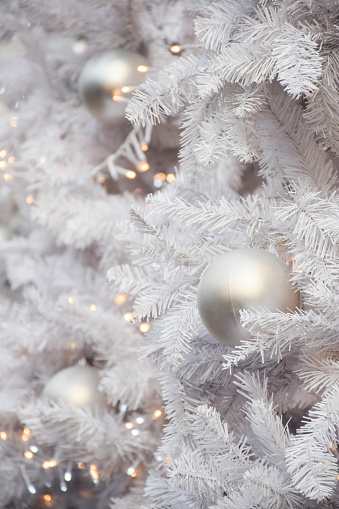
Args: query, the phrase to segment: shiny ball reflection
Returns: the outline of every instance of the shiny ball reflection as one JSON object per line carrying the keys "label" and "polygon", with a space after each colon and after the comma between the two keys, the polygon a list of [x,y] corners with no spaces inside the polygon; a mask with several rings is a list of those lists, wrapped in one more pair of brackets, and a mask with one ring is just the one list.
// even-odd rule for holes
{"label": "shiny ball reflection", "polygon": [[295,310],[299,303],[299,293],[292,285],[290,281],[290,270],[277,256],[265,250],[248,248],[242,249],[236,249],[216,258],[204,272],[199,283],[197,300],[199,313],[204,325],[213,336],[222,343],[232,348],[240,344],[240,339],[248,339],[249,335],[240,323],[240,309],[264,307],[273,312],[277,310],[287,312]]}
{"label": "shiny ball reflection", "polygon": [[93,367],[76,365],[62,370],[55,374],[47,383],[42,392],[42,398],[52,401],[56,401],[61,400],[72,403],[77,406],[103,406],[105,398],[98,390],[98,385],[99,379],[97,369]]}
{"label": "shiny ball reflection", "polygon": [[114,124],[124,122],[125,118],[125,109],[129,98],[134,87],[140,84],[145,78],[145,68],[147,70],[148,61],[144,57],[137,53],[123,49],[118,49],[110,51],[106,51],[96,55],[89,59],[85,65],[79,77],[79,92],[87,108],[94,117],[104,124]]}

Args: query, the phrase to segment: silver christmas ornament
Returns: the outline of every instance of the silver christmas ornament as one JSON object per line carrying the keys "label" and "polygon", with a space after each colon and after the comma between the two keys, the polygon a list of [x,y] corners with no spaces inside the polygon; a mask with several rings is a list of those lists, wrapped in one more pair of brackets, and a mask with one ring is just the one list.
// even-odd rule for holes
{"label": "silver christmas ornament", "polygon": [[94,56],[87,61],[79,77],[79,92],[86,106],[92,115],[104,124],[115,124],[124,121],[125,117],[125,110],[128,100],[131,96],[132,88],[140,84],[144,79],[148,64],[146,58],[134,52],[123,49],[118,49],[110,51],[106,51]]}
{"label": "silver christmas ornament", "polygon": [[105,399],[102,393],[98,392],[98,385],[99,379],[97,369],[93,367],[76,365],[62,370],[54,375],[47,383],[42,392],[42,398],[52,401],[61,400],[71,402],[77,406],[103,406]]}
{"label": "silver christmas ornament", "polygon": [[233,348],[240,344],[240,340],[250,338],[247,332],[240,324],[240,309],[264,307],[273,312],[279,310],[284,312],[293,311],[299,304],[299,293],[292,285],[290,281],[290,272],[287,266],[276,256],[265,250],[248,248],[236,249],[216,258],[204,272],[199,283],[197,300],[199,313],[203,323],[211,334],[222,343]]}

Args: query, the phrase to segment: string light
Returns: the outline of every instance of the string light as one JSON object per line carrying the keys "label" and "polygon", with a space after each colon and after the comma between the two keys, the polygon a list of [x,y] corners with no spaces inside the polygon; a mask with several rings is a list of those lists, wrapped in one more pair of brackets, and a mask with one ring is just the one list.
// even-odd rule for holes
{"label": "string light", "polygon": [[136,420],[137,423],[140,424],[144,423],[145,419],[144,418],[140,416],[141,417],[137,417]]}
{"label": "string light", "polygon": [[179,45],[175,44],[176,45],[172,45],[170,49],[171,53],[175,54],[179,54],[181,51],[181,47]]}
{"label": "string light", "polygon": [[168,183],[174,183],[176,180],[176,178],[174,174],[171,173],[167,175],[166,179]]}
{"label": "string light", "polygon": [[131,91],[131,88],[127,86],[123,86],[125,87],[122,87],[121,91],[124,93],[127,93]]}
{"label": "string light", "polygon": [[43,497],[45,504],[48,507],[52,507],[53,503],[51,495],[47,494],[46,493]]}
{"label": "string light", "polygon": [[140,147],[143,152],[145,152],[149,149],[148,145],[144,142],[140,144]]}
{"label": "string light", "polygon": [[26,198],[26,203],[28,204],[32,204],[34,200],[34,196],[30,194],[30,196],[29,194]]}
{"label": "string light", "polygon": [[0,157],[2,158],[6,157],[7,153],[7,150],[4,149],[0,151]]}
{"label": "string light", "polygon": [[134,179],[136,176],[136,172],[129,170],[126,173],[126,177],[129,179]]}
{"label": "string light", "polygon": [[127,301],[127,295],[126,293],[124,294],[117,294],[115,301],[117,305],[121,305]]}
{"label": "string light", "polygon": [[7,440],[8,435],[7,434],[5,431],[1,431],[0,434],[0,438],[3,440]]}
{"label": "string light", "polygon": [[3,170],[7,167],[7,162],[5,161],[0,161],[0,169]]}
{"label": "string light", "polygon": [[145,322],[141,323],[141,324],[139,328],[141,332],[146,333],[148,332],[150,328],[150,324]]}
{"label": "string light", "polygon": [[134,424],[131,422],[126,422],[125,425],[126,429],[130,430],[134,428]]}
{"label": "string light", "polygon": [[70,343],[70,347],[73,351],[76,347],[77,345],[77,343],[73,341],[73,342]]}
{"label": "string light", "polygon": [[96,305],[94,304],[93,303],[90,307],[90,309],[92,312],[96,311]]}
{"label": "string light", "polygon": [[31,431],[29,428],[24,428],[22,434],[22,440],[24,441],[28,441],[30,437]]}
{"label": "string light", "polygon": [[159,172],[161,173],[157,173],[154,177],[154,181],[155,180],[165,181],[166,179],[166,174],[162,172]]}
{"label": "string light", "polygon": [[84,469],[85,468],[85,464],[82,462],[78,462],[78,465],[77,465],[79,469]]}
{"label": "string light", "polygon": [[139,71],[137,72],[146,73],[148,71],[148,67],[147,67],[143,65],[139,65],[137,69]]}
{"label": "string light", "polygon": [[12,180],[13,178],[13,176],[11,174],[7,173],[6,172],[3,176],[3,178],[6,182]]}
{"label": "string light", "polygon": [[74,298],[71,296],[69,296],[68,299],[69,304],[73,304],[74,302]]}
{"label": "string light", "polygon": [[11,127],[16,127],[17,125],[18,117],[14,116],[10,118],[9,122]]}
{"label": "string light", "polygon": [[32,459],[33,457],[33,453],[30,451],[26,451],[25,450],[24,455],[27,459]]}
{"label": "string light", "polygon": [[139,431],[138,429],[133,429],[131,432],[133,436],[138,436],[140,432]]}
{"label": "string light", "polygon": [[42,165],[43,164],[46,162],[46,157],[42,156],[43,157],[40,157],[39,161]]}
{"label": "string light", "polygon": [[126,321],[131,323],[133,319],[133,317],[132,313],[128,312],[124,314],[124,318]]}
{"label": "string light", "polygon": [[65,482],[66,481],[68,482],[72,480],[72,475],[71,471],[66,471],[64,475]]}
{"label": "string light", "polygon": [[90,465],[90,474],[94,482],[98,482],[99,477],[99,473],[98,473],[96,465]]}
{"label": "string light", "polygon": [[150,167],[148,163],[147,162],[143,162],[141,163],[140,163],[139,167],[139,171],[142,172],[148,171]]}
{"label": "string light", "polygon": [[14,156],[10,156],[8,159],[8,163],[11,164],[15,161],[15,157]]}
{"label": "string light", "polygon": [[128,476],[129,475],[130,477],[134,472],[135,474],[135,469],[133,467],[129,467],[126,472]]}
{"label": "string light", "polygon": [[37,453],[38,451],[38,447],[34,445],[32,445],[31,444],[30,449],[33,453]]}
{"label": "string light", "polygon": [[104,184],[106,180],[107,179],[103,176],[100,176],[98,180],[100,184]]}
{"label": "string light", "polygon": [[42,463],[42,467],[45,469],[53,468],[54,467],[58,465],[58,462],[55,460],[51,460],[49,461],[45,461]]}
{"label": "string light", "polygon": [[78,38],[73,44],[73,52],[77,54],[82,54],[86,50],[88,45],[86,40],[83,38]]}
{"label": "string light", "polygon": [[162,411],[161,410],[158,410],[154,411],[153,415],[153,419],[157,419],[162,415]]}

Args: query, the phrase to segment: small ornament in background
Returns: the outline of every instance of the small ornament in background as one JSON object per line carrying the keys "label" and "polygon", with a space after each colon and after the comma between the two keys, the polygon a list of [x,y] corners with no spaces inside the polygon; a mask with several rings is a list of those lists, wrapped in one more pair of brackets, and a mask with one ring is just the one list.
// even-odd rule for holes
{"label": "small ornament in background", "polygon": [[77,406],[84,406],[95,407],[93,406],[103,407],[105,403],[104,395],[98,391],[98,385],[99,379],[97,369],[93,367],[79,365],[66,368],[55,374],[47,383],[42,392],[42,398],[52,401],[61,400],[72,403]]}
{"label": "small ornament in background", "polygon": [[299,303],[299,293],[292,285],[290,281],[290,272],[287,266],[275,255],[265,250],[250,248],[236,249],[216,258],[204,272],[199,283],[197,300],[199,313],[203,323],[211,334],[222,343],[232,348],[240,344],[240,340],[249,338],[247,331],[240,325],[240,309],[264,307],[273,312],[277,310],[286,312],[295,310]]}
{"label": "small ornament in background", "polygon": [[134,88],[142,82],[148,69],[148,63],[145,57],[137,53],[123,49],[117,49],[110,51],[106,51],[92,57],[85,65],[79,77],[79,92],[84,101],[87,108],[94,117],[104,124],[113,125],[125,121],[125,109],[128,101]]}

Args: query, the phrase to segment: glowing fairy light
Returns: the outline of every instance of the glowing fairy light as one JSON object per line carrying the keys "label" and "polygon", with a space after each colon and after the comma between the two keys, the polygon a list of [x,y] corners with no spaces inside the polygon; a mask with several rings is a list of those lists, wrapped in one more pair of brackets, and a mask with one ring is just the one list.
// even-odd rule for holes
{"label": "glowing fairy light", "polygon": [[140,424],[144,423],[145,419],[142,417],[140,416],[136,418],[136,422],[139,424]]}
{"label": "glowing fairy light", "polygon": [[96,465],[90,465],[90,474],[94,482],[98,482],[99,477],[99,473],[98,473]]}
{"label": "glowing fairy light", "polygon": [[161,410],[158,410],[154,411],[153,415],[153,419],[157,419],[162,415],[162,411]]}
{"label": "glowing fairy light", "polygon": [[1,440],[7,440],[8,435],[7,434],[5,431],[1,431],[0,434],[0,435]]}
{"label": "glowing fairy light", "polygon": [[133,319],[133,317],[132,313],[128,312],[124,314],[124,318],[126,321],[131,323]]}
{"label": "glowing fairy light", "polygon": [[10,156],[8,159],[8,163],[11,164],[15,162],[15,157],[14,156]]}
{"label": "glowing fairy light", "polygon": [[24,454],[25,458],[30,459],[32,459],[34,455],[33,454],[31,451],[25,451]]}
{"label": "glowing fairy light", "polygon": [[69,304],[73,304],[74,302],[74,298],[71,296],[69,296],[68,299]]}
{"label": "glowing fairy light", "polygon": [[96,311],[97,308],[95,304],[92,304],[90,307],[90,309],[92,312]]}
{"label": "glowing fairy light", "polygon": [[43,497],[45,504],[48,507],[52,507],[53,505],[53,501],[51,495],[47,494],[46,493]]}
{"label": "glowing fairy light", "polygon": [[78,38],[73,44],[73,52],[77,54],[81,54],[86,51],[88,45],[87,41],[83,38]]}
{"label": "glowing fairy light", "polygon": [[175,44],[170,47],[170,50],[173,55],[174,54],[180,54],[181,50],[181,47],[179,45]]}
{"label": "glowing fairy light", "polygon": [[28,428],[24,428],[22,434],[22,440],[24,441],[28,441],[30,437],[31,433],[31,430]]}
{"label": "glowing fairy light", "polygon": [[53,468],[58,465],[58,462],[55,460],[47,460],[42,463],[42,467],[45,469]]}
{"label": "glowing fairy light", "polygon": [[85,468],[85,464],[84,463],[80,461],[79,463],[78,461],[78,465],[77,465],[79,469],[84,469]]}
{"label": "glowing fairy light", "polygon": [[142,73],[146,73],[148,71],[148,67],[147,67],[143,65],[139,65],[137,69],[138,71],[138,72]]}
{"label": "glowing fairy light", "polygon": [[0,169],[3,170],[7,167],[7,162],[5,161],[0,161]]}
{"label": "glowing fairy light", "polygon": [[131,422],[126,422],[125,425],[126,429],[130,430],[134,428],[134,424]]}
{"label": "glowing fairy light", "polygon": [[136,176],[136,172],[132,171],[133,170],[128,170],[126,173],[126,177],[129,179],[134,179]]}
{"label": "glowing fairy light", "polygon": [[15,127],[17,126],[18,118],[17,116],[14,116],[10,118],[9,121],[11,127]]}
{"label": "glowing fairy light", "polygon": [[121,305],[125,303],[127,300],[127,294],[117,294],[115,301],[117,305]]}
{"label": "glowing fairy light", "polygon": [[148,332],[150,328],[150,324],[146,322],[142,322],[144,323],[141,323],[139,328],[141,332],[146,333]]}
{"label": "glowing fairy light", "polygon": [[142,172],[148,171],[150,167],[148,163],[147,162],[143,162],[141,163],[140,163],[139,167],[139,171]]}
{"label": "glowing fairy light", "polygon": [[174,174],[171,173],[167,175],[166,178],[167,182],[172,184],[173,183],[176,181],[176,178]]}
{"label": "glowing fairy light", "polygon": [[46,160],[46,157],[42,156],[39,160],[40,164],[45,164]]}
{"label": "glowing fairy light", "polygon": [[27,204],[32,204],[34,201],[34,197],[31,193],[30,195],[27,195],[26,200],[25,200]]}
{"label": "glowing fairy light", "polygon": [[135,469],[133,467],[129,467],[126,472],[128,476],[129,475],[130,477],[134,472],[135,474]]}
{"label": "glowing fairy light", "polygon": [[2,158],[6,157],[7,153],[7,150],[4,149],[0,151],[0,157]]}
{"label": "glowing fairy light", "polygon": [[121,91],[124,93],[127,93],[131,91],[131,88],[127,86],[123,86],[125,87],[122,87]]}
{"label": "glowing fairy light", "polygon": [[144,142],[143,141],[140,145],[141,150],[144,152],[145,152],[149,149],[148,145]]}
{"label": "glowing fairy light", "polygon": [[160,180],[162,182],[166,180],[166,174],[162,172],[160,172],[154,175],[154,180]]}
{"label": "glowing fairy light", "polygon": [[98,180],[100,184],[104,184],[106,180],[106,179],[102,174],[98,179]]}
{"label": "glowing fairy light", "polygon": [[69,345],[72,350],[74,350],[76,348],[77,344],[77,343],[73,341],[74,342],[69,343],[71,344]]}
{"label": "glowing fairy light", "polygon": [[13,178],[13,176],[9,173],[5,173],[3,176],[3,178],[6,182],[12,180]]}
{"label": "glowing fairy light", "polygon": [[139,431],[138,429],[133,429],[131,432],[133,436],[138,436],[140,432]]}
{"label": "glowing fairy light", "polygon": [[34,445],[32,445],[29,447],[30,449],[33,453],[37,453],[38,451],[38,447]]}

